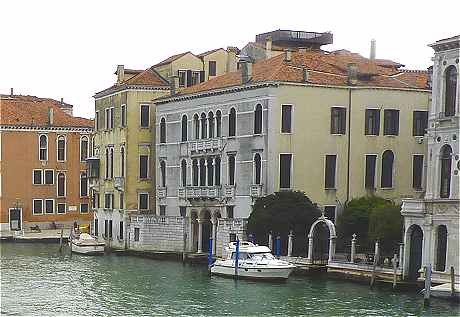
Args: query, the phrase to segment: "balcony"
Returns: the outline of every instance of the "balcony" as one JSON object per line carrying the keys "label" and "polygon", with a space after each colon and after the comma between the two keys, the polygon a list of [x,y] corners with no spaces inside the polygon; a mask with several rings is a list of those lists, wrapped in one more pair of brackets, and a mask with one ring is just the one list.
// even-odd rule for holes
{"label": "balcony", "polygon": [[253,197],[261,197],[263,194],[262,188],[263,190],[262,184],[253,184],[251,185],[250,186],[250,196]]}
{"label": "balcony", "polygon": [[426,214],[439,215],[458,215],[459,212],[460,200],[456,199],[441,199],[431,199],[427,200],[419,199],[403,199],[403,203],[401,213],[404,216],[411,216],[420,217]]}
{"label": "balcony", "polygon": [[124,177],[114,177],[114,187],[118,190],[123,191],[124,189],[125,180]]}
{"label": "balcony", "polygon": [[219,150],[220,149],[222,145],[222,141],[219,137],[215,139],[210,139],[194,140],[189,142],[189,148],[190,152],[203,152]]}
{"label": "balcony", "polygon": [[167,188],[165,187],[158,187],[157,190],[157,198],[159,199],[166,198],[167,196]]}
{"label": "balcony", "polygon": [[210,199],[215,199],[220,197],[221,195],[221,187],[219,186],[208,186],[210,187],[205,186],[201,187],[195,186],[185,187],[185,198],[190,199],[188,198],[197,199],[201,198]]}
{"label": "balcony", "polygon": [[235,185],[225,185],[224,188],[224,196],[227,198],[234,198],[235,196]]}

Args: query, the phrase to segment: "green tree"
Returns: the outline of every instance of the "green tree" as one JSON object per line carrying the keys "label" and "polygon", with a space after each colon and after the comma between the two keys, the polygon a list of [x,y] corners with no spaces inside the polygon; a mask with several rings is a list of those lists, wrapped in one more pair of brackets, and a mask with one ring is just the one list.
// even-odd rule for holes
{"label": "green tree", "polygon": [[293,230],[295,237],[295,242],[293,246],[293,253],[306,252],[306,238],[307,232],[312,224],[321,214],[316,204],[307,197],[304,192],[298,191],[282,191],[257,199],[248,220],[248,233],[255,234],[257,243],[266,244],[268,239],[268,234],[271,230],[274,235],[280,234],[282,240],[283,249],[285,249],[288,234],[290,230]]}
{"label": "green tree", "polygon": [[401,242],[403,222],[403,218],[400,212],[400,206],[395,204],[392,202],[388,202],[383,206],[379,206],[372,209],[369,221],[369,231],[368,236],[371,241],[379,240],[381,249],[384,253],[388,253],[394,251],[397,243]]}

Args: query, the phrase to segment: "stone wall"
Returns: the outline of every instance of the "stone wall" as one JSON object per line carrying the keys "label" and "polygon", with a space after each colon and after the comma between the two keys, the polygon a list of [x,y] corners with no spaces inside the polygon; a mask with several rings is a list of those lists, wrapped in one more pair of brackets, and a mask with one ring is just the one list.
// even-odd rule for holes
{"label": "stone wall", "polygon": [[232,234],[236,234],[234,235],[241,240],[246,240],[246,231],[247,219],[238,219],[220,218],[218,221],[218,225],[216,243],[216,256],[219,257],[225,256],[225,248],[231,240],[230,239]]}

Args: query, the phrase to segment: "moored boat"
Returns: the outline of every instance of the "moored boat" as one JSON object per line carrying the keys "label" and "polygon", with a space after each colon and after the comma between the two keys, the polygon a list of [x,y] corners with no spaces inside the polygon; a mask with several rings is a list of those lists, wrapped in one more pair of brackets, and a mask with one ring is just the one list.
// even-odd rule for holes
{"label": "moored boat", "polygon": [[85,233],[81,233],[78,237],[76,236],[69,240],[71,247],[72,252],[82,254],[89,255],[93,255],[104,254],[105,242],[100,242],[89,234]]}
{"label": "moored boat", "polygon": [[[447,299],[456,301],[460,301],[460,284],[456,283],[454,285],[454,289],[453,293],[452,290],[451,283],[444,283],[430,288],[430,295],[433,297]],[[423,288],[422,293],[426,292]]]}
{"label": "moored boat", "polygon": [[[236,242],[231,242],[225,249],[227,258],[222,260],[217,260],[211,267],[211,274],[216,275],[251,279],[272,280],[286,280],[295,268],[295,266],[285,261],[277,259],[271,254],[271,250],[265,246],[259,246],[247,241],[242,241],[239,246],[239,253],[237,250]],[[236,270],[235,268],[235,261],[237,252],[238,253],[238,262]]]}

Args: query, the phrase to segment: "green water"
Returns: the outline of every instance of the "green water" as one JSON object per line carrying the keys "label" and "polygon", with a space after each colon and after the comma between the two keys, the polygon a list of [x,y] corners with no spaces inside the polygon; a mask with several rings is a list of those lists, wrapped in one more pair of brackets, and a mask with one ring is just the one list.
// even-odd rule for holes
{"label": "green water", "polygon": [[117,255],[94,257],[74,255],[70,258],[68,252],[63,256],[59,256],[57,244],[25,244],[3,243],[1,247],[1,314],[8,315],[190,315],[306,315],[323,316],[327,315],[382,316],[431,315],[460,316],[460,306],[447,302],[433,299],[431,308],[424,310],[422,297],[414,293],[396,293],[380,289],[370,291],[367,286],[346,282],[316,278],[292,277],[286,283],[280,284],[240,281],[208,276],[206,267],[186,265],[176,262],[162,261]]}

